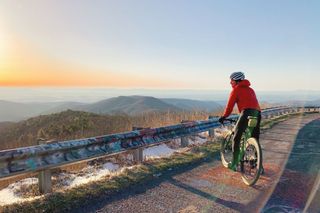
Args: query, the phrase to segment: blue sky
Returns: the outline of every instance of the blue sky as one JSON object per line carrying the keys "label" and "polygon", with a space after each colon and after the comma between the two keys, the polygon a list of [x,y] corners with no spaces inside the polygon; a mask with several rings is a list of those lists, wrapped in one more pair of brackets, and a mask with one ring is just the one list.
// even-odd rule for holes
{"label": "blue sky", "polygon": [[[271,1],[160,1],[147,0],[87,1],[54,1],[50,0],[10,1],[3,0],[0,4],[0,24],[5,38],[14,37],[27,43],[30,49],[53,60],[107,73],[118,73],[114,78],[122,78],[126,83],[132,76],[143,79],[135,84],[125,83],[105,86],[118,87],[153,88],[152,84],[144,84],[154,78],[159,82],[154,88],[169,88],[206,89],[222,90],[229,89],[229,73],[242,69],[257,90],[319,90],[320,66],[320,1],[288,1],[283,0]],[[86,70],[78,70],[79,75]]]}

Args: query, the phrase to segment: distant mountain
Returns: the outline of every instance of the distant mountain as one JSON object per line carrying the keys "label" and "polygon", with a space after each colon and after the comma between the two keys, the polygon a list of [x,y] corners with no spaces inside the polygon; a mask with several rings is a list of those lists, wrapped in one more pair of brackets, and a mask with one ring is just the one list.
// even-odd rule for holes
{"label": "distant mountain", "polygon": [[102,114],[111,114],[124,113],[130,115],[135,115],[150,112],[176,111],[182,111],[177,107],[167,103],[159,99],[153,97],[145,96],[120,96],[113,98],[108,99],[92,104],[88,105],[82,108],[82,110],[95,113]]}
{"label": "distant mountain", "polygon": [[130,115],[134,115],[149,112],[173,111],[177,111],[182,110],[172,105],[166,103],[158,99],[152,97],[140,96],[121,96],[104,100],[91,104],[82,103],[76,102],[68,102],[46,103],[18,103],[6,101],[0,101],[0,121],[18,121],[30,118],[31,117],[61,112],[69,109],[79,111],[83,111],[96,113],[101,114],[111,114],[124,113]]}
{"label": "distant mountain", "polygon": [[164,99],[160,99],[149,96],[119,96],[90,104],[77,102],[64,102],[42,103],[17,103],[5,101],[0,101],[0,121],[18,121],[30,118],[36,116],[62,112],[68,110],[91,112],[98,114],[120,114],[137,115],[150,112],[165,112],[170,111],[174,112],[181,111],[191,111],[195,110],[212,112],[213,111],[221,110],[222,106],[218,103],[213,101],[203,101],[184,99],[172,99],[168,98]]}
{"label": "distant mountain", "polygon": [[320,106],[320,99],[312,101],[307,101],[305,104],[305,106]]}
{"label": "distant mountain", "polygon": [[320,98],[319,100],[307,101],[298,101],[300,100],[294,101],[282,102],[277,105],[287,105],[296,107],[311,106],[318,106],[319,108],[320,104]]}
{"label": "distant mountain", "polygon": [[18,103],[0,100],[0,121],[17,121],[31,117],[41,114],[44,111],[48,110],[53,107],[60,104],[61,103]]}
{"label": "distant mountain", "polygon": [[57,113],[68,110],[81,111],[86,111],[88,110],[84,110],[91,104],[82,103],[78,102],[61,102],[59,105],[52,107],[51,108],[47,110],[42,112],[41,114],[45,115],[48,114]]}
{"label": "distant mountain", "polygon": [[180,99],[166,98],[161,100],[167,103],[175,106],[181,109],[189,111],[197,110],[202,111],[207,111],[209,112],[214,111],[221,110],[223,109],[222,105],[214,101],[203,101],[184,99]]}
{"label": "distant mountain", "polygon": [[277,105],[286,105],[296,107],[301,107],[306,105],[307,104],[306,101],[290,101],[286,102],[282,102]]}
{"label": "distant mountain", "polygon": [[61,112],[69,109],[72,110],[90,112],[98,114],[120,114],[124,113],[130,115],[135,115],[150,112],[176,111],[180,111],[182,110],[161,100],[153,97],[143,96],[121,96],[103,100],[95,103],[89,104],[80,103],[76,102],[67,102],[60,105],[46,112],[45,114]]}

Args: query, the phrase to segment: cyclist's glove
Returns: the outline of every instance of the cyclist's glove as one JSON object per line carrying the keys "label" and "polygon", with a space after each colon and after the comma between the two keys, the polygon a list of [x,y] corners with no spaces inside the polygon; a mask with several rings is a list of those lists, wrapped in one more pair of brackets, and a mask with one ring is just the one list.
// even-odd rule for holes
{"label": "cyclist's glove", "polygon": [[221,116],[218,121],[223,124],[223,123],[226,118],[222,116]]}

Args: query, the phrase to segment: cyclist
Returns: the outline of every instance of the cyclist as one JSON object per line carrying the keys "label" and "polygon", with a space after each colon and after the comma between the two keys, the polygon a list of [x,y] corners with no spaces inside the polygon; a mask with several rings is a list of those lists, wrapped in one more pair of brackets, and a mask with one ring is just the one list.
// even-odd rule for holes
{"label": "cyclist", "polygon": [[248,116],[254,116],[258,118],[257,126],[253,129],[252,136],[258,140],[259,140],[260,129],[261,113],[260,107],[254,91],[250,86],[250,81],[246,80],[243,72],[235,72],[230,75],[230,83],[233,89],[230,94],[229,99],[227,104],[223,115],[219,119],[220,124],[232,113],[235,103],[237,105],[240,115],[235,127],[232,148],[233,153],[233,157],[232,162],[228,163],[228,168],[232,169],[232,170],[236,171],[236,167],[240,160],[239,158],[240,148],[240,142],[242,135],[246,129],[248,124]]}

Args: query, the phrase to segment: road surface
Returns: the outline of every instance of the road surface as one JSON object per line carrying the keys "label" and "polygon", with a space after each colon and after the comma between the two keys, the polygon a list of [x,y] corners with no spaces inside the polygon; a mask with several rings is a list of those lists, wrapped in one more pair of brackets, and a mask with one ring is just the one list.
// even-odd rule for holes
{"label": "road surface", "polygon": [[239,173],[230,171],[223,167],[219,159],[186,168],[182,171],[164,174],[149,183],[133,187],[126,191],[105,199],[97,204],[75,210],[86,212],[138,212],[163,213],[178,212],[182,213],[199,212],[300,212],[306,210],[310,212],[320,212],[320,176],[319,172],[320,166],[320,114],[310,114],[309,115],[293,118],[278,124],[272,128],[262,133],[260,142],[263,149],[265,173],[253,187],[245,186]]}

